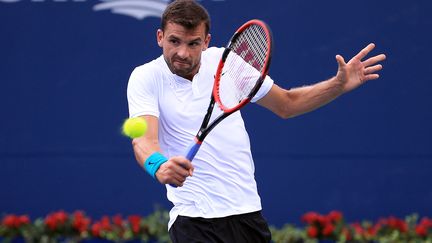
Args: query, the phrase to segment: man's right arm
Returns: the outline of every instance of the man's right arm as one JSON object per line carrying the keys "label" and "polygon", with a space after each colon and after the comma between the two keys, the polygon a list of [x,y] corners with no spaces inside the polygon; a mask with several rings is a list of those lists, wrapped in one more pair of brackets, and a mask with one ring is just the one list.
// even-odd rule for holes
{"label": "man's right arm", "polygon": [[[188,176],[192,176],[193,171],[193,167],[190,161],[182,156],[176,156],[169,158],[166,162],[162,164],[156,172],[155,176],[158,181],[163,184],[172,184],[178,186],[182,186],[184,182]],[[142,117],[147,121],[148,129],[145,135],[141,137],[133,139],[132,142],[134,153],[137,161],[143,168],[145,162],[150,156],[156,152],[161,152],[158,140],[158,118],[154,116],[147,115]]]}

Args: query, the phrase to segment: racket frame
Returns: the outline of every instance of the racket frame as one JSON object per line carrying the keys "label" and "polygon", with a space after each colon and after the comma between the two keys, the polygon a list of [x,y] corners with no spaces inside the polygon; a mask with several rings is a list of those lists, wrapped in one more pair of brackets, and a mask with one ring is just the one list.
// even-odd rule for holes
{"label": "racket frame", "polygon": [[[247,22],[240,27],[234,34],[231,38],[226,48],[223,53],[220,61],[215,75],[215,80],[213,88],[212,98],[214,98],[221,110],[225,113],[231,114],[245,106],[255,95],[258,91],[262,84],[268,72],[271,60],[273,45],[272,39],[272,35],[271,31],[269,27],[266,23],[258,19],[254,19]],[[219,97],[219,85],[222,75],[223,68],[225,64],[226,59],[232,50],[232,46],[243,31],[251,25],[258,25],[262,27],[268,37],[270,37],[266,39],[268,48],[266,54],[267,59],[263,66],[260,77],[259,78],[249,95],[238,104],[234,107],[230,108],[224,106]]]}
{"label": "racket frame", "polygon": [[[243,107],[248,104],[258,91],[262,84],[268,72],[271,60],[272,53],[273,47],[272,38],[272,34],[270,29],[266,23],[262,21],[257,19],[253,19],[245,23],[234,33],[225,49],[219,62],[215,76],[215,79],[210,102],[205,116],[198,132],[195,138],[195,143],[201,144],[210,131],[220,122],[225,118]],[[268,48],[266,54],[267,59],[263,66],[260,77],[259,78],[249,95],[238,104],[234,107],[228,108],[222,104],[219,98],[219,83],[221,78],[223,74],[222,73],[225,62],[229,54],[232,50],[232,46],[243,31],[251,25],[257,25],[261,26],[266,33],[267,39],[267,44]],[[208,126],[214,107],[215,101],[223,112],[221,115],[220,115]]]}

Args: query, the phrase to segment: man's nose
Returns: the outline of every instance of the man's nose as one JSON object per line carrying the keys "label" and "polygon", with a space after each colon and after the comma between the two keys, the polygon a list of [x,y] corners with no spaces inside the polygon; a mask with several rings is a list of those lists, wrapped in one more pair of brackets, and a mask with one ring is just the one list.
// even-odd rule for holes
{"label": "man's nose", "polygon": [[184,59],[188,57],[189,55],[189,51],[187,46],[185,45],[181,45],[178,49],[177,54],[180,58]]}

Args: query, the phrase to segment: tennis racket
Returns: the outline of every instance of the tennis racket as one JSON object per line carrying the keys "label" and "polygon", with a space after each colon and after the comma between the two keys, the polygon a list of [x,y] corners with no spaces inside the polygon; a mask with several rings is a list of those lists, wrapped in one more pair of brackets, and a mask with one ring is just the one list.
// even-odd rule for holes
{"label": "tennis racket", "polygon": [[[192,161],[205,138],[213,128],[225,118],[243,107],[250,102],[261,86],[268,72],[271,58],[272,48],[272,36],[270,28],[261,20],[254,19],[247,22],[240,27],[231,38],[219,62],[215,77],[211,100],[201,126],[193,142],[188,149],[185,157]],[[215,103],[217,103],[222,112],[212,123],[209,123]]]}

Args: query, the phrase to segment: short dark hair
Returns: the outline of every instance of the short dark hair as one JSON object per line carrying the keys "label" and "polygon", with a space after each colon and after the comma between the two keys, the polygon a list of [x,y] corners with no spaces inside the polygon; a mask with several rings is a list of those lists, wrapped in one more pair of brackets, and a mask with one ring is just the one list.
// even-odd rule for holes
{"label": "short dark hair", "polygon": [[187,29],[193,29],[197,27],[202,23],[206,24],[205,25],[205,30],[207,35],[210,30],[210,18],[208,13],[206,9],[202,5],[198,3],[194,0],[175,0],[169,4],[162,15],[161,26],[162,31],[164,31],[167,24],[170,22],[181,25]]}

